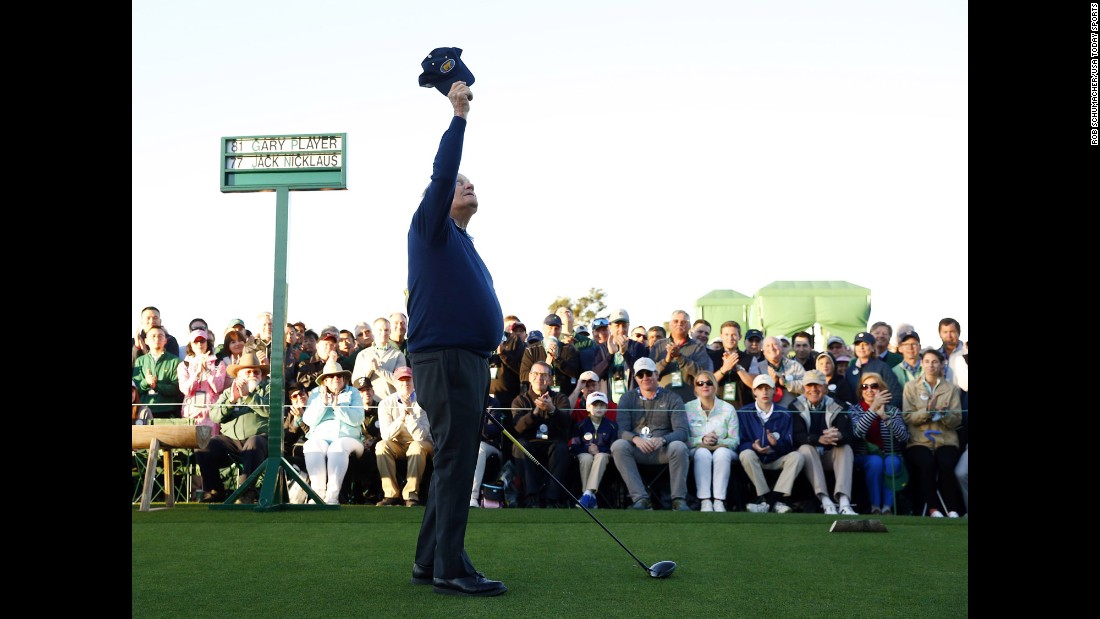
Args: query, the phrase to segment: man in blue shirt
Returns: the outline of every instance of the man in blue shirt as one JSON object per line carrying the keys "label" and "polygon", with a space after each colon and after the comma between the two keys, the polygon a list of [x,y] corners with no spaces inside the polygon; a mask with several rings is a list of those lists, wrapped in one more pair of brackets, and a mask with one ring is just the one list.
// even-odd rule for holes
{"label": "man in blue shirt", "polygon": [[417,398],[428,416],[436,451],[428,499],[417,544],[412,580],[413,584],[433,584],[436,593],[481,596],[500,595],[508,590],[502,582],[486,579],[472,564],[463,546],[469,510],[469,490],[477,459],[481,421],[488,400],[489,376],[488,358],[501,342],[504,319],[491,277],[465,228],[479,208],[473,184],[458,172],[472,93],[465,81],[455,81],[447,94],[455,115],[443,136],[434,162],[431,181],[412,219],[408,235],[408,352],[417,381]]}

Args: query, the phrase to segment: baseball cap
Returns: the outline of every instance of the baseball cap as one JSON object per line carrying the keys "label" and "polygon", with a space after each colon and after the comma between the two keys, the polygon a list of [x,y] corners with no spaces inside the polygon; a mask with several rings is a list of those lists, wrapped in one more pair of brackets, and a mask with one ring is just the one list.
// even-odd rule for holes
{"label": "baseball cap", "polygon": [[860,332],[854,337],[853,344],[854,345],[861,342],[867,343],[873,345],[875,344],[875,340],[874,336],[866,332]]}
{"label": "baseball cap", "polygon": [[911,338],[915,338],[919,344],[920,338],[918,333],[914,331],[910,331],[905,333],[899,334],[898,339],[898,343],[902,343]]}
{"label": "baseball cap", "polygon": [[338,341],[337,333],[328,331],[324,331],[320,336],[317,341],[324,340],[330,340],[334,342]]}
{"label": "baseball cap", "polygon": [[756,329],[750,329],[746,332],[745,339],[747,340],[755,338],[758,339],[763,339],[763,334],[760,330]]}
{"label": "baseball cap", "polygon": [[244,326],[245,324],[243,320],[238,318],[235,318],[230,321],[226,329],[233,328],[237,326]]}
{"label": "baseball cap", "polygon": [[654,372],[657,370],[655,362],[650,357],[640,357],[634,364],[633,369],[635,373],[644,370],[648,370]]}
{"label": "baseball cap", "polygon": [[434,87],[446,96],[455,81],[464,81],[469,86],[474,84],[475,78],[473,74],[461,59],[462,49],[454,47],[441,47],[431,51],[421,63],[423,71],[419,77],[419,85],[423,87]]}
{"label": "baseball cap", "polygon": [[827,341],[826,347],[836,344],[845,345],[843,338],[833,335],[835,336],[830,336]]}
{"label": "baseball cap", "polygon": [[576,334],[580,333],[589,334],[589,330],[587,326],[582,324],[578,324],[574,329],[574,333]]}
{"label": "baseball cap", "polygon": [[400,366],[393,372],[394,380],[401,380],[413,377],[413,373],[411,367],[407,366]]}
{"label": "baseball cap", "polygon": [[791,341],[789,337],[785,335],[779,335],[775,337],[780,341],[784,342],[789,345],[791,344]]}
{"label": "baseball cap", "polygon": [[600,379],[598,375],[593,371],[589,370],[582,373],[578,380],[579,382],[590,381],[594,381],[598,382]]}
{"label": "baseball cap", "polygon": [[209,339],[209,335],[206,330],[202,329],[197,329],[190,332],[189,337],[189,342],[193,342],[200,338],[207,340]]}
{"label": "baseball cap", "polygon": [[814,384],[825,386],[827,382],[825,375],[816,369],[807,371],[805,373],[802,381],[803,385]]}
{"label": "baseball cap", "polygon": [[610,323],[625,322],[629,323],[630,321],[629,315],[626,310],[621,308],[615,310],[611,312],[608,319]]}
{"label": "baseball cap", "polygon": [[586,405],[590,405],[596,402],[608,403],[608,398],[604,393],[596,391],[592,393],[587,396],[586,401]]}
{"label": "baseball cap", "polygon": [[592,329],[595,329],[605,327],[609,327],[609,322],[608,318],[599,317],[601,318],[595,318],[592,322]]}
{"label": "baseball cap", "polygon": [[837,356],[835,360],[838,364],[843,362],[845,363],[850,362],[851,358],[850,356],[844,355],[839,355],[841,356]]}
{"label": "baseball cap", "polygon": [[533,343],[542,341],[544,336],[541,331],[537,330],[533,330],[528,333],[527,339],[527,343]]}
{"label": "baseball cap", "polygon": [[365,376],[360,376],[354,380],[354,385],[358,390],[362,390],[366,389],[372,385],[368,378]]}
{"label": "baseball cap", "polygon": [[753,389],[755,390],[758,386],[762,385],[766,385],[773,388],[775,387],[774,382],[771,377],[767,374],[759,374],[753,381]]}
{"label": "baseball cap", "polygon": [[544,319],[543,324],[549,326],[562,326],[562,322],[560,317],[555,314],[548,314]]}

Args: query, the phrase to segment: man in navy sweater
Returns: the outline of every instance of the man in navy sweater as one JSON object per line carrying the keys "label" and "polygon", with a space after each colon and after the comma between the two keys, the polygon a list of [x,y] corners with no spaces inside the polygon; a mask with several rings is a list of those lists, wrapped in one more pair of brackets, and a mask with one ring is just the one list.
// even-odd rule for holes
{"label": "man in navy sweater", "polygon": [[[772,509],[778,513],[787,513],[792,510],[782,499],[789,497],[796,479],[804,464],[804,458],[795,448],[793,442],[793,421],[787,409],[774,403],[775,382],[768,373],[757,375],[753,380],[754,402],[738,410],[739,432],[739,443],[737,450],[740,462],[754,485],[760,502],[747,504],[748,512],[765,513]],[[780,475],[775,487],[770,489],[763,470],[781,470]]]}
{"label": "man in navy sweater", "polygon": [[431,181],[412,219],[408,235],[408,303],[409,317],[408,352],[417,381],[418,400],[428,416],[435,448],[433,474],[416,550],[412,580],[413,584],[433,584],[436,593],[483,596],[500,595],[508,590],[502,582],[486,579],[472,564],[463,546],[469,510],[469,490],[477,459],[481,421],[488,398],[489,376],[488,358],[501,342],[503,316],[490,274],[465,228],[479,207],[473,184],[458,172],[472,93],[465,81],[455,81],[447,94],[455,113],[436,153]]}

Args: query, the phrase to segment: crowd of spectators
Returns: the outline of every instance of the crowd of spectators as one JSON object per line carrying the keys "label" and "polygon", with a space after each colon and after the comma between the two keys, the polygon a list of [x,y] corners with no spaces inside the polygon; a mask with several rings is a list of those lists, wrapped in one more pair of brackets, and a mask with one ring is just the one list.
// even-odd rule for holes
{"label": "crowd of spectators", "polygon": [[[628,311],[618,308],[583,325],[564,306],[530,330],[516,315],[505,316],[503,340],[490,357],[490,384],[477,467],[471,485],[470,507],[483,506],[483,484],[508,485],[514,507],[570,507],[571,499],[545,472],[576,489],[583,507],[763,512],[820,511],[827,514],[906,513],[953,518],[968,513],[968,343],[960,339],[961,325],[951,317],[939,320],[939,347],[925,346],[913,328],[877,322],[848,342],[831,335],[819,353],[809,332],[767,335],[729,320],[712,337],[712,325],[677,309],[666,326],[631,326]],[[284,456],[296,468],[318,499],[334,503],[420,506],[433,449],[429,420],[416,401],[413,373],[406,356],[408,320],[401,312],[343,329],[327,325],[316,332],[301,322],[284,325]],[[172,418],[212,427],[212,441],[194,454],[201,471],[202,501],[225,501],[224,466],[241,464],[239,483],[266,460],[273,328],[271,313],[257,315],[253,331],[236,318],[217,335],[201,317],[191,320],[184,345],[166,331],[157,308],[145,307],[132,343],[132,424]],[[249,489],[237,501],[254,503],[257,491]],[[297,502],[311,501],[309,492],[291,493]],[[663,487],[653,480],[668,473]]]}

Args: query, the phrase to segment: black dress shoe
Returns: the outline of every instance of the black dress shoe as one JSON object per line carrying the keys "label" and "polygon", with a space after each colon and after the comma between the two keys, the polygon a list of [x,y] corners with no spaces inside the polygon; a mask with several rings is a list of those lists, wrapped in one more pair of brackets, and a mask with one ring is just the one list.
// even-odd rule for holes
{"label": "black dress shoe", "polygon": [[496,596],[504,593],[509,589],[500,581],[489,580],[481,575],[450,579],[433,578],[433,588],[434,592],[447,595],[490,596]]}
{"label": "black dress shoe", "polygon": [[[428,585],[433,584],[434,576],[434,567],[425,567],[418,564],[414,563],[412,574],[411,583],[415,585]],[[475,575],[485,579],[485,575],[478,570]]]}
{"label": "black dress shoe", "polygon": [[398,497],[387,497],[376,503],[377,506],[398,506],[403,504],[402,498]]}

